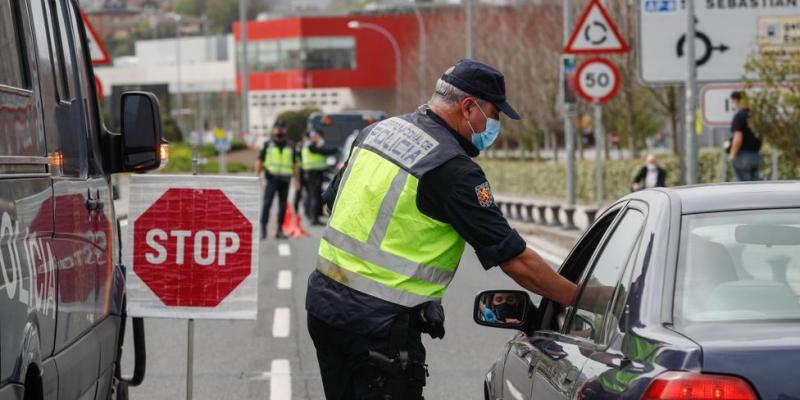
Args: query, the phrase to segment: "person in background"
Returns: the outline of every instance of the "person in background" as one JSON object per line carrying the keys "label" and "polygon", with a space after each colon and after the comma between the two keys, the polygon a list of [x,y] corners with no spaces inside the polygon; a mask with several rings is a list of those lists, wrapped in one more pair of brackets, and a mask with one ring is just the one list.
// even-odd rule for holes
{"label": "person in background", "polygon": [[645,164],[639,170],[635,176],[631,186],[632,191],[635,191],[657,187],[664,187],[666,179],[666,171],[658,165],[656,156],[652,153],[647,155]]}
{"label": "person in background", "polygon": [[279,199],[277,228],[275,237],[282,240],[287,237],[281,229],[285,218],[289,190],[292,177],[297,178],[299,171],[296,161],[294,146],[287,138],[287,129],[285,123],[278,120],[273,128],[271,140],[266,141],[255,163],[256,174],[260,175],[263,169],[267,183],[265,190],[264,199],[260,222],[260,231],[262,240],[266,239],[268,224],[272,203],[276,193]]}
{"label": "person in background", "polygon": [[295,146],[295,150],[296,162],[299,166],[299,172],[295,179],[295,190],[293,198],[293,209],[296,215],[300,216],[300,205],[303,198],[303,192],[305,188],[305,174],[302,168],[302,162],[300,154],[301,154],[304,147],[308,140],[308,135],[303,135],[301,141],[297,142]]}
{"label": "person in background", "polygon": [[305,176],[305,186],[307,197],[305,207],[306,215],[310,220],[312,225],[324,225],[319,219],[322,214],[322,186],[324,174],[328,167],[327,162],[327,157],[336,154],[339,150],[334,146],[326,145],[324,140],[322,131],[311,131],[309,139],[302,148],[301,155],[301,166]]}
{"label": "person in background", "polygon": [[730,140],[729,159],[732,163],[734,172],[738,181],[753,181],[760,180],[760,158],[761,140],[755,136],[748,123],[750,111],[747,105],[746,96],[744,92],[740,91],[736,91],[731,94],[733,105],[738,110],[733,119],[731,127],[731,131],[732,135]]}

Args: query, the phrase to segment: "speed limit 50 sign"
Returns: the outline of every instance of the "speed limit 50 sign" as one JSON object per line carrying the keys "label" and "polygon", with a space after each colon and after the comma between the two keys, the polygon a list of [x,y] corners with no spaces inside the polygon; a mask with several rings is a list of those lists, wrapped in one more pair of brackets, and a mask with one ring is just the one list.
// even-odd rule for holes
{"label": "speed limit 50 sign", "polygon": [[576,74],[578,94],[587,101],[594,103],[603,103],[613,98],[619,89],[620,81],[620,73],[618,68],[611,61],[601,58],[594,58],[584,61],[579,67]]}

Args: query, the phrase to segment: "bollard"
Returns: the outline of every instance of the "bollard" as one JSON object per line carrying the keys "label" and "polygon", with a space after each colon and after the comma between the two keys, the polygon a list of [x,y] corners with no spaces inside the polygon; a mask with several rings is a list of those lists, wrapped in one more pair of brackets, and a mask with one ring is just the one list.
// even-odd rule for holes
{"label": "bollard", "polygon": [[587,227],[592,225],[594,223],[598,209],[589,208],[585,210],[585,213],[587,217],[588,222]]}
{"label": "bollard", "polygon": [[543,225],[547,225],[547,220],[546,215],[547,205],[538,205],[537,208],[538,210],[539,220],[538,222]]}
{"label": "bollard", "polygon": [[536,204],[530,203],[525,205],[525,206],[527,213],[527,222],[534,223],[535,223],[535,217],[534,215],[535,213],[534,209]]}
{"label": "bollard", "polygon": [[519,202],[517,203],[515,203],[516,214],[516,218],[520,221],[524,221],[524,218],[522,210],[523,204],[524,203]]}
{"label": "bollard", "polygon": [[578,229],[574,222],[574,217],[575,209],[576,208],[568,206],[564,208],[566,219],[565,223],[563,227],[564,230],[576,230]]}
{"label": "bollard", "polygon": [[550,207],[552,214],[552,220],[550,225],[556,227],[561,226],[562,224],[560,220],[560,212],[561,206],[557,204],[555,204]]}

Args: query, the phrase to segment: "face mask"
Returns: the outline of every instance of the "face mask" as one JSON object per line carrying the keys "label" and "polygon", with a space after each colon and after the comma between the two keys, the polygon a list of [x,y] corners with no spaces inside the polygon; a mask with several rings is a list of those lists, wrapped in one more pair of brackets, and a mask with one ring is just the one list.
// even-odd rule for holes
{"label": "face mask", "polygon": [[494,311],[498,319],[502,322],[507,318],[512,318],[515,310],[515,306],[504,303],[502,303],[494,306]]}
{"label": "face mask", "polygon": [[469,126],[473,133],[472,136],[472,143],[477,149],[481,151],[491,146],[500,134],[500,121],[495,119],[488,118],[479,106],[477,107],[486,119],[486,129],[482,132],[476,133],[468,119],[467,121]]}

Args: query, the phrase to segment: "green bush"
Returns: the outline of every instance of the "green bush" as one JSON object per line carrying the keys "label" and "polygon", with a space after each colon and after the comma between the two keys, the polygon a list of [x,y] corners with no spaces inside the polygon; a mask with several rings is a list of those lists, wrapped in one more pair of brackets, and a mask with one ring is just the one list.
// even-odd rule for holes
{"label": "green bush", "polygon": [[[477,160],[484,170],[495,191],[504,195],[556,199],[566,199],[566,164],[540,161],[518,160],[481,159]],[[634,176],[645,160],[612,160],[603,162],[605,188],[604,193],[605,201],[612,201],[628,193]],[[577,160],[576,165],[576,197],[579,202],[590,203],[595,202],[595,160]],[[721,179],[719,172],[719,151],[711,151],[700,154],[699,178],[701,183],[711,183],[734,180],[731,168],[728,163],[727,179]],[[679,158],[669,155],[659,156],[659,163],[667,172],[667,186],[676,186],[679,182]],[[781,170],[779,175],[780,179],[797,179],[800,175],[799,171],[790,169],[782,157],[779,163]],[[762,155],[762,176],[769,178],[771,171],[770,154],[765,151]]]}
{"label": "green bush", "polygon": [[[192,169],[192,147],[190,144],[182,143],[170,143],[170,150],[169,161],[161,173],[191,173]],[[216,156],[216,151],[213,145],[204,145],[199,148],[199,156],[210,161],[208,163],[199,165],[199,173],[207,174],[212,173],[219,173],[219,167],[218,162],[209,159]],[[242,163],[234,162],[227,162],[227,173],[240,173],[250,171],[251,167]]]}
{"label": "green bush", "polygon": [[313,108],[304,108],[297,110],[289,110],[282,112],[277,116],[276,120],[284,121],[287,126],[287,133],[290,140],[299,141],[306,130],[308,118],[311,113],[319,111],[319,109]]}

